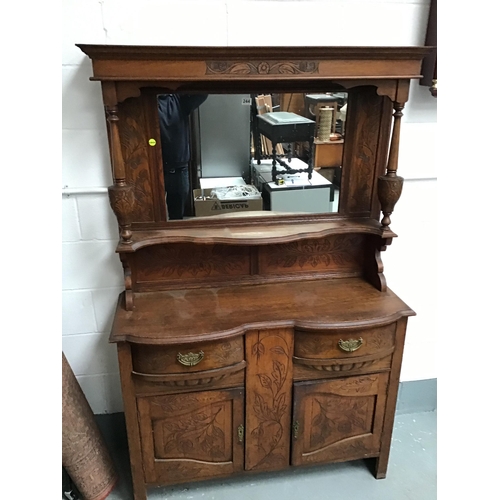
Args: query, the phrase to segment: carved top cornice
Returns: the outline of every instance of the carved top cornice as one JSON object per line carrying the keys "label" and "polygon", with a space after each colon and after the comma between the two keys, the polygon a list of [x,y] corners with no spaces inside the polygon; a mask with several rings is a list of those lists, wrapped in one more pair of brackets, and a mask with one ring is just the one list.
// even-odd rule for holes
{"label": "carved top cornice", "polygon": [[339,80],[366,79],[395,79],[420,78],[421,60],[435,49],[431,47],[269,47],[202,47],[99,45],[76,44],[80,49],[92,59],[94,75],[91,79],[105,81],[178,82],[246,79],[256,80],[277,79],[284,80],[325,78]]}

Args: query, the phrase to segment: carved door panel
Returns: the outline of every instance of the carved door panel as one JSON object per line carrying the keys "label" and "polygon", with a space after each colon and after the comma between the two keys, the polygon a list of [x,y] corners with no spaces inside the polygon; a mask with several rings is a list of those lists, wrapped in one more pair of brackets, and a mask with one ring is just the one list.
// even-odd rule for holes
{"label": "carved door panel", "polygon": [[294,384],[294,406],[292,430],[292,465],[298,465],[349,460],[374,456],[379,453],[382,427],[385,408],[388,373],[383,373],[323,381],[306,382]]}
{"label": "carved door panel", "polygon": [[243,404],[243,388],[172,395],[141,397],[137,398],[145,478],[146,482],[167,484],[227,475],[242,470],[244,457],[243,438],[238,428],[244,423]]}

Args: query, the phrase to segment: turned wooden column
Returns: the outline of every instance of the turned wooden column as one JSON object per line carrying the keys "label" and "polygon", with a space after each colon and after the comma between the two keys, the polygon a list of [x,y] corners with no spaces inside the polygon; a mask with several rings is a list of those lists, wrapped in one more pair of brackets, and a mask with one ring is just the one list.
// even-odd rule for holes
{"label": "turned wooden column", "polygon": [[120,239],[122,243],[132,243],[131,218],[132,211],[135,201],[133,187],[127,184],[126,180],[124,160],[122,155],[118,124],[119,119],[117,105],[111,106],[106,106],[106,115],[109,126],[110,151],[113,173],[114,184],[108,188],[108,191],[111,207],[117,218],[120,231]]}
{"label": "turned wooden column", "polygon": [[393,105],[395,111],[393,116],[394,120],[390,148],[387,165],[387,169],[385,175],[378,178],[378,195],[383,215],[381,223],[383,231],[390,230],[389,226],[391,222],[390,216],[393,212],[395,205],[401,196],[404,179],[397,175],[400,136],[401,118],[403,115],[402,111],[404,107],[404,103],[394,102]]}

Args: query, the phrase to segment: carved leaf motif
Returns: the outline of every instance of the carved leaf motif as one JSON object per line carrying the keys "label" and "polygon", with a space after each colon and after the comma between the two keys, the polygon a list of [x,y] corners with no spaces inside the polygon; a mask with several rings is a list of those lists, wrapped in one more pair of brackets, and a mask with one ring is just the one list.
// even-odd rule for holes
{"label": "carved leaf motif", "polygon": [[373,416],[369,406],[369,399],[365,398],[358,398],[329,396],[329,399],[324,398],[320,399],[315,398],[314,401],[319,409],[319,413],[314,416],[311,423],[311,433],[310,444],[313,449],[350,437],[365,433],[371,428],[371,420]]}
{"label": "carved leaf motif", "polygon": [[247,74],[251,73],[251,69],[249,65],[247,64],[241,63],[239,64],[233,64],[235,65],[231,66],[231,70],[230,73],[235,74]]}
{"label": "carved leaf motif", "polygon": [[258,342],[252,346],[252,354],[256,356],[257,358],[258,361],[260,357],[260,356],[264,354],[265,353],[265,349],[264,345],[260,342]]}
{"label": "carved leaf motif", "polygon": [[260,394],[256,393],[255,396],[255,400],[253,408],[258,419],[264,422],[272,419],[272,415],[269,410],[268,404]]}
{"label": "carved leaf motif", "polygon": [[272,389],[272,382],[270,378],[267,375],[259,374],[258,375],[261,385],[265,388],[273,390]]}
{"label": "carved leaf motif", "polygon": [[195,450],[197,445],[214,460],[223,457],[224,441],[224,432],[217,425],[216,421],[217,417],[222,410],[220,406],[215,413],[212,413],[214,407],[210,407],[212,411],[207,412],[203,411],[198,412],[192,415],[183,415],[173,420],[166,419],[163,423],[164,433],[166,437],[164,444],[164,453],[167,455],[175,453],[179,453],[184,456]]}
{"label": "carved leaf motif", "polygon": [[283,363],[275,358],[279,356],[284,356],[288,359],[287,349],[280,345],[272,345],[267,352],[263,342],[259,340],[252,347],[252,354],[257,356],[267,354],[269,361],[265,366],[272,366],[272,371],[268,374],[257,374],[260,384],[263,389],[260,393],[256,393],[254,397],[253,413],[259,423],[250,432],[252,439],[252,446],[256,446],[260,459],[250,467],[255,470],[266,464],[280,465],[286,462],[281,450],[284,433],[282,420],[288,408],[287,403],[287,393],[282,391],[286,380],[288,364]]}
{"label": "carved leaf motif", "polygon": [[287,408],[287,407],[286,403],[285,405],[286,397],[285,393],[282,393],[282,394],[278,396],[274,410],[274,414],[277,421],[280,421],[282,416],[283,416]]}
{"label": "carved leaf motif", "polygon": [[206,64],[206,74],[262,74],[295,74],[314,73],[318,72],[318,62],[314,61],[293,61],[281,62],[273,61],[251,61],[244,63],[227,61],[223,62],[217,61],[208,61]]}
{"label": "carved leaf motif", "polygon": [[286,370],[285,365],[277,360],[273,360],[273,367],[272,376],[276,385],[278,394],[282,387],[286,377]]}
{"label": "carved leaf motif", "polygon": [[276,354],[282,354],[286,356],[286,353],[282,346],[275,346],[270,349],[270,351]]}
{"label": "carved leaf motif", "polygon": [[285,74],[293,74],[297,72],[298,70],[299,69],[295,66],[294,66],[291,64],[283,63],[285,64],[280,65],[279,70],[280,73]]}
{"label": "carved leaf motif", "polygon": [[[329,418],[326,413],[320,405],[321,411],[314,418],[312,422],[312,427],[311,434],[310,443],[313,448],[316,448],[324,444],[326,440],[331,434],[335,427],[333,420]],[[316,400],[318,403],[320,402]]]}

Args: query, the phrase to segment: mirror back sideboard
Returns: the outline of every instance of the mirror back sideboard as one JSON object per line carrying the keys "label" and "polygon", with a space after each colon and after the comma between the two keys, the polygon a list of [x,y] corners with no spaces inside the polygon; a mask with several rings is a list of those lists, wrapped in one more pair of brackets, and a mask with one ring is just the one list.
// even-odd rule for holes
{"label": "mirror back sideboard", "polygon": [[[398,175],[398,150],[402,111],[408,98],[410,79],[419,78],[422,59],[433,50],[427,47],[167,47],[78,45],[92,59],[93,80],[101,82],[113,177],[108,196],[121,232],[117,250],[123,265],[125,289],[118,300],[110,341],[117,344],[135,500],[146,500],[148,486],[172,484],[246,473],[366,458],[372,461],[375,478],[384,478],[387,470],[407,318],[415,313],[386,285],[381,254],[397,235],[392,231],[390,217],[401,194],[404,179]],[[263,211],[168,221],[160,148],[151,145],[160,142],[154,95],[161,91],[175,93],[348,92],[349,102],[342,158],[342,183],[338,213],[278,213]]]}

